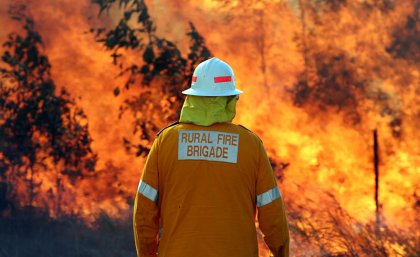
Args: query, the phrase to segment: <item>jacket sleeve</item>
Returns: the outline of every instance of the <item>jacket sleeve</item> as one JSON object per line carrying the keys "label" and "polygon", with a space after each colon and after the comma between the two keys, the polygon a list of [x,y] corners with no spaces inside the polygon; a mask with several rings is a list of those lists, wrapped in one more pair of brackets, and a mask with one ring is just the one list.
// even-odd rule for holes
{"label": "jacket sleeve", "polygon": [[261,142],[260,147],[259,168],[257,176],[256,191],[257,198],[256,201],[258,209],[258,216],[259,226],[264,236],[264,240],[272,253],[276,257],[289,257],[289,231],[285,211],[284,204],[273,172],[265,150]]}
{"label": "jacket sleeve", "polygon": [[146,161],[136,195],[134,206],[133,221],[135,243],[138,257],[146,257],[157,256],[158,242],[157,238],[159,227],[158,190],[158,162],[157,158],[158,154],[158,140],[156,139],[150,151]]}

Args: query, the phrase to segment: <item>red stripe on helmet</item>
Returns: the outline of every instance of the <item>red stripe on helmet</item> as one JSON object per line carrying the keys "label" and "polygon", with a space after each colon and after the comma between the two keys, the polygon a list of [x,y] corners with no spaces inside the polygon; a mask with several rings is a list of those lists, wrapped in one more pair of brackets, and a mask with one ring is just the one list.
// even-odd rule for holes
{"label": "red stripe on helmet", "polygon": [[192,82],[196,82],[197,80],[197,76],[193,76],[192,78]]}
{"label": "red stripe on helmet", "polygon": [[232,77],[230,76],[222,76],[218,77],[214,77],[214,83],[217,83],[228,82],[232,81]]}

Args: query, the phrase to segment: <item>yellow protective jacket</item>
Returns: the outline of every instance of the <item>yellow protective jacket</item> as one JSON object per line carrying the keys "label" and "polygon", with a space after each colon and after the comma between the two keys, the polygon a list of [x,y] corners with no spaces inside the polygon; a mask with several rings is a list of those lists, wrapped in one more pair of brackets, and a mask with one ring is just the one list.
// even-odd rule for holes
{"label": "yellow protective jacket", "polygon": [[289,257],[289,232],[283,202],[269,161],[261,141],[255,134],[241,126],[226,122],[204,127],[188,123],[175,124],[163,130],[156,138],[147,159],[136,196],[134,208],[134,232],[138,257],[158,256],[163,257],[258,257],[258,247],[255,220],[258,206],[258,219],[260,228],[264,235],[264,239],[274,256]]}

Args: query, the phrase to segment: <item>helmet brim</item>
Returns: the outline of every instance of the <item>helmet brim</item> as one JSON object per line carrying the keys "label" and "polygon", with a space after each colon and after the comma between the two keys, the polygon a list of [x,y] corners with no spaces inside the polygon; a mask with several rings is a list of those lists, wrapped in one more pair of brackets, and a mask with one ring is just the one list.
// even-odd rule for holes
{"label": "helmet brim", "polygon": [[198,90],[191,88],[188,89],[181,92],[186,95],[203,96],[229,96],[238,95],[243,93],[243,91],[237,89],[229,91],[217,92],[207,92],[202,90]]}

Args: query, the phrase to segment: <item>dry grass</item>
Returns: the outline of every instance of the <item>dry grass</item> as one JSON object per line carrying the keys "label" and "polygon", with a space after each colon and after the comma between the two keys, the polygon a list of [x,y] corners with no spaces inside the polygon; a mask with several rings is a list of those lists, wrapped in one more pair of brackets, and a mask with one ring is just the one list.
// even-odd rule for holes
{"label": "dry grass", "polygon": [[294,205],[290,202],[288,212],[290,229],[293,243],[292,247],[294,256],[301,256],[344,257],[362,257],[366,256],[385,257],[392,256],[397,257],[401,256],[408,257],[420,256],[420,234],[418,228],[418,224],[413,224],[413,230],[404,230],[388,227],[384,218],[380,226],[377,226],[374,221],[366,223],[359,222],[353,218],[344,210],[341,207],[333,195],[326,194],[324,201],[328,203],[324,207],[312,208]]}

